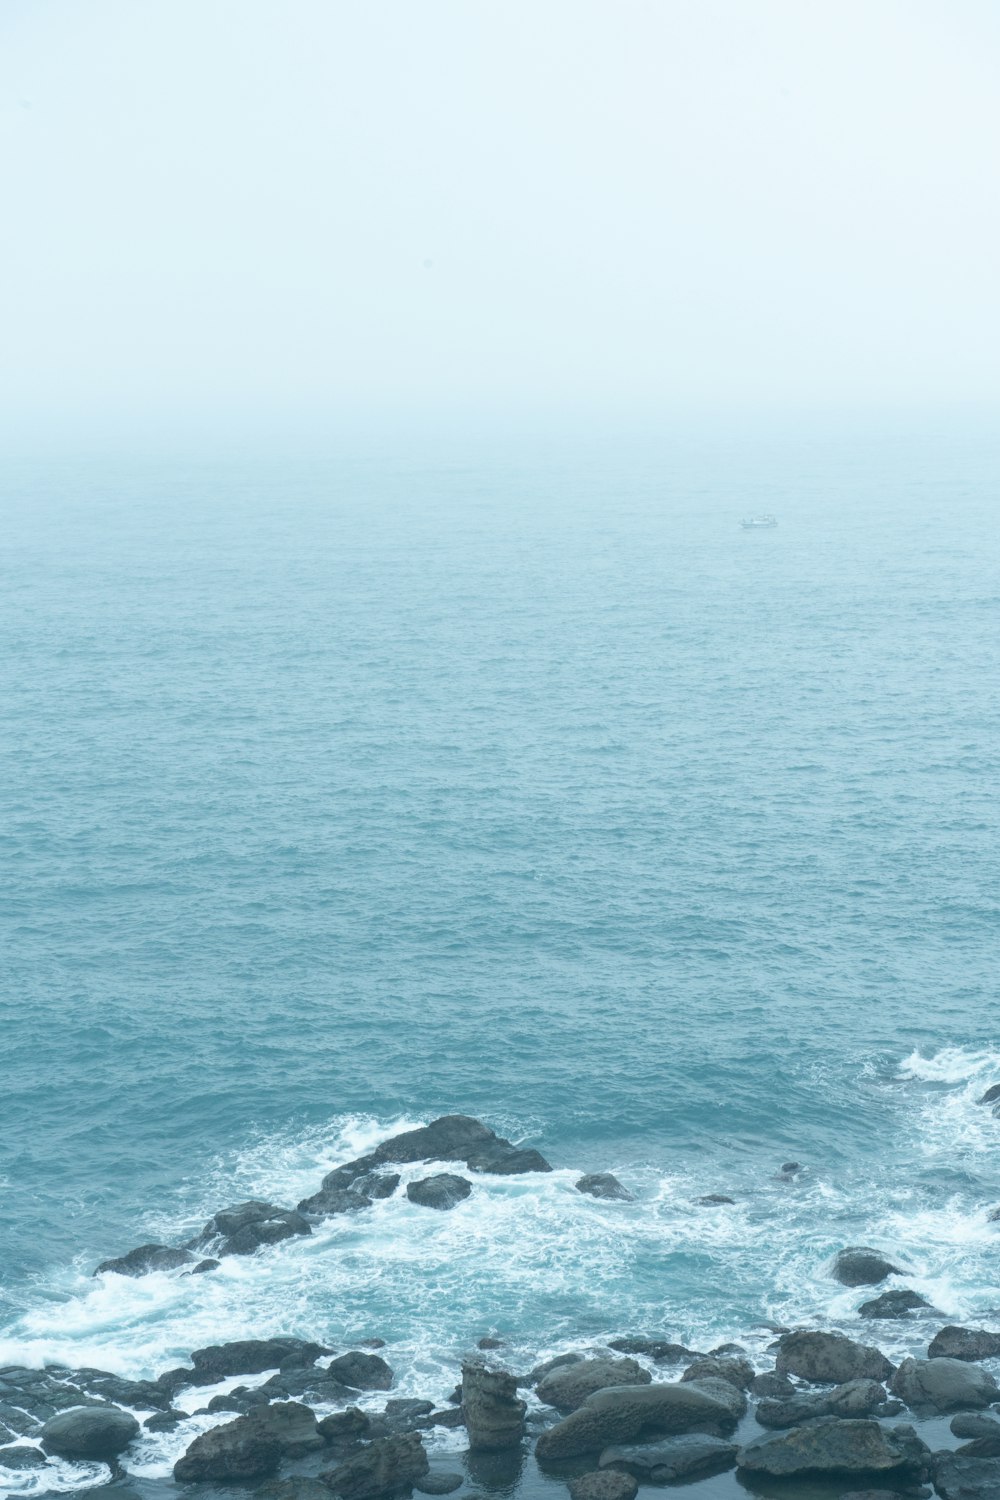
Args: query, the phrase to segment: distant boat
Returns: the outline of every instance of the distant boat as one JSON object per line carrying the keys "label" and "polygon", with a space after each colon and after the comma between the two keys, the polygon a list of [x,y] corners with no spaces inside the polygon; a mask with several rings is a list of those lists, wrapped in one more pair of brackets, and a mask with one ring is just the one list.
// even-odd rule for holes
{"label": "distant boat", "polygon": [[742,519],[740,524],[743,529],[771,529],[777,527],[778,522],[775,516],[770,514],[761,514],[754,516]]}

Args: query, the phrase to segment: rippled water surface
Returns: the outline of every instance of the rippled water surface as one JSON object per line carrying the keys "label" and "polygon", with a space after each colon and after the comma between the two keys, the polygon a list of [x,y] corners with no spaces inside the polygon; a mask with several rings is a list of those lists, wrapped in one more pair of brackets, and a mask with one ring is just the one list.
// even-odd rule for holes
{"label": "rippled water surface", "polygon": [[[742,1336],[761,1318],[854,1320],[859,1298],[828,1279],[830,1253],[860,1237],[893,1250],[915,1286],[953,1317],[994,1307],[1000,1123],[974,1101],[1000,1074],[996,997],[1000,568],[996,445],[925,436],[465,450],[288,462],[88,463],[16,467],[3,481],[0,620],[5,717],[0,744],[4,907],[0,1362],[54,1359],[154,1375],[199,1343],[266,1331],[387,1339],[407,1392],[454,1384],[456,1350],[491,1328],[532,1351],[629,1331],[663,1330],[692,1341]],[[330,1167],[398,1126],[460,1109],[542,1149],[557,1169],[550,1178],[488,1179],[450,1216],[398,1201],[210,1277],[89,1278],[95,1261],[153,1237],[180,1238],[221,1205],[253,1192],[292,1204]],[[634,1205],[596,1204],[573,1189],[580,1170],[614,1169],[639,1195]],[[742,532],[741,514],[775,511],[776,531]],[[737,1201],[709,1211],[692,1200],[713,1190]],[[774,1175],[790,1157],[805,1168],[792,1182]]]}

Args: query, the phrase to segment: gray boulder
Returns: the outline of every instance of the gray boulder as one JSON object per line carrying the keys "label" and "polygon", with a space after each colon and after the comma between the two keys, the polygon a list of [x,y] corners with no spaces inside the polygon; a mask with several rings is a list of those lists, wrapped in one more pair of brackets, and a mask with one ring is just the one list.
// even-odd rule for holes
{"label": "gray boulder", "polygon": [[780,1375],[793,1375],[808,1382],[841,1384],[860,1379],[883,1381],[891,1376],[894,1367],[876,1348],[860,1344],[840,1334],[806,1330],[783,1335],[778,1342],[776,1372]]}
{"label": "gray boulder", "polygon": [[621,1468],[645,1482],[656,1484],[675,1484],[719,1473],[735,1466],[737,1444],[712,1435],[691,1433],[665,1439],[655,1443],[609,1447],[602,1452],[599,1461],[601,1468]]}
{"label": "gray boulder", "polygon": [[963,1412],[953,1417],[949,1425],[951,1431],[955,1436],[967,1439],[992,1438],[1000,1433],[1000,1421],[982,1412]]}
{"label": "gray boulder", "polygon": [[357,1407],[350,1407],[345,1410],[329,1414],[316,1422],[318,1430],[326,1443],[336,1445],[352,1444],[371,1435],[371,1417]]}
{"label": "gray boulder", "polygon": [[786,1401],[796,1397],[797,1389],[786,1376],[779,1376],[773,1370],[756,1375],[750,1387],[750,1391],[755,1397],[781,1401]]}
{"label": "gray boulder", "polygon": [[152,1243],[140,1246],[121,1257],[102,1261],[95,1269],[94,1276],[109,1272],[130,1277],[139,1277],[154,1271],[169,1271],[192,1262],[196,1259],[189,1251]]}
{"label": "gray boulder", "polygon": [[835,1279],[850,1287],[879,1284],[892,1274],[900,1274],[900,1269],[881,1252],[870,1247],[849,1247],[839,1252],[834,1261],[832,1273]]}
{"label": "gray boulder", "polygon": [[885,1428],[873,1420],[843,1420],[826,1417],[786,1432],[774,1433],[754,1440],[740,1449],[737,1455],[737,1466],[752,1473],[762,1473],[778,1478],[808,1475],[882,1475],[905,1479],[923,1477],[928,1467],[929,1452],[910,1427]]}
{"label": "gray boulder", "polygon": [[260,1200],[250,1200],[215,1213],[189,1248],[196,1249],[212,1248],[218,1256],[251,1254],[263,1246],[275,1244],[292,1237],[312,1234],[310,1226],[298,1211],[284,1209]]}
{"label": "gray boulder", "polygon": [[458,1175],[445,1173],[409,1183],[406,1189],[406,1196],[412,1203],[440,1210],[448,1210],[453,1208],[471,1194],[472,1186],[468,1180]]}
{"label": "gray boulder", "polygon": [[44,1453],[36,1447],[29,1445],[16,1445],[11,1447],[0,1448],[0,1468],[15,1471],[21,1471],[43,1467],[47,1465],[47,1460]]}
{"label": "gray boulder", "polygon": [[586,1359],[555,1369],[539,1382],[536,1392],[540,1400],[565,1414],[577,1410],[595,1391],[615,1386],[649,1384],[652,1377],[632,1358],[616,1359]]}
{"label": "gray boulder", "polygon": [[921,1360],[909,1358],[902,1362],[891,1381],[891,1391],[913,1409],[940,1412],[985,1408],[1000,1398],[1000,1391],[993,1377],[979,1367],[960,1360],[940,1358]]}
{"label": "gray boulder", "polygon": [[740,1392],[724,1381],[624,1386],[597,1391],[580,1408],[537,1438],[536,1453],[539,1460],[568,1458],[663,1435],[699,1431],[717,1435],[731,1431],[739,1417],[734,1414],[734,1401],[747,1405]]}
{"label": "gray boulder", "polygon": [[203,1347],[192,1352],[193,1379],[187,1379],[186,1384],[210,1384],[229,1376],[262,1373],[270,1369],[278,1369],[290,1355],[296,1355],[301,1365],[312,1363],[321,1355],[331,1353],[324,1346],[297,1338],[282,1336],[268,1339],[231,1341],[223,1344]]}
{"label": "gray boulder", "polygon": [[942,1500],[996,1500],[1000,1493],[1000,1458],[973,1457],[952,1452],[940,1452],[933,1456],[933,1475],[935,1487]]}
{"label": "gray boulder", "polygon": [[760,1400],[756,1410],[756,1420],[763,1426],[773,1429],[791,1428],[822,1417],[835,1417],[842,1419],[871,1417],[879,1413],[886,1399],[885,1389],[880,1383],[872,1380],[860,1380],[845,1383],[826,1393],[793,1393],[790,1397]]}
{"label": "gray boulder", "polygon": [[139,1423],[131,1414],[111,1405],[91,1405],[61,1411],[44,1423],[39,1436],[45,1452],[68,1459],[93,1459],[107,1462],[117,1457],[140,1431]]}
{"label": "gray boulder", "polygon": [[613,1470],[609,1470],[602,1472],[589,1472],[570,1481],[569,1490],[571,1500],[635,1500],[638,1489],[638,1481],[630,1474]]}
{"label": "gray boulder", "polygon": [[950,1324],[939,1331],[929,1345],[928,1358],[948,1358],[974,1362],[984,1359],[1000,1357],[1000,1334],[978,1329],[970,1329]]}
{"label": "gray boulder", "polygon": [[489,1368],[478,1362],[468,1362],[462,1365],[462,1414],[469,1436],[470,1451],[500,1451],[517,1447],[524,1438],[526,1403],[517,1396],[517,1378],[508,1372]]}
{"label": "gray boulder", "polygon": [[874,1299],[864,1302],[858,1309],[860,1316],[867,1319],[898,1319],[908,1317],[911,1312],[930,1308],[931,1304],[919,1294],[909,1289],[900,1289],[886,1292]]}
{"label": "gray boulder", "polygon": [[273,1403],[209,1430],[195,1439],[174,1466],[174,1478],[180,1481],[220,1480],[235,1481],[262,1477],[274,1472],[283,1458],[297,1458],[322,1448],[324,1444],[312,1410],[296,1403]]}
{"label": "gray boulder", "polygon": [[376,1500],[405,1491],[429,1472],[428,1458],[418,1433],[406,1433],[378,1439],[334,1469],[323,1472],[320,1477],[332,1492],[345,1500]]}
{"label": "gray boulder", "polygon": [[432,1471],[412,1481],[412,1488],[419,1493],[427,1495],[443,1495],[452,1493],[460,1488],[464,1482],[464,1478],[462,1474],[451,1471]]}
{"label": "gray boulder", "polygon": [[681,1377],[682,1381],[702,1380],[709,1378],[718,1378],[726,1381],[744,1391],[748,1391],[755,1380],[755,1371],[749,1360],[739,1356],[710,1356],[695,1361],[685,1369]]}
{"label": "gray boulder", "polygon": [[330,1361],[324,1371],[326,1378],[340,1383],[355,1390],[389,1390],[395,1377],[391,1368],[381,1356],[352,1351]]}
{"label": "gray boulder", "polygon": [[612,1173],[596,1173],[584,1175],[575,1184],[576,1190],[602,1200],[634,1201],[634,1196]]}
{"label": "gray boulder", "polygon": [[584,1361],[585,1355],[573,1352],[554,1357],[535,1366],[522,1383],[530,1387],[534,1387],[541,1383],[551,1372]]}

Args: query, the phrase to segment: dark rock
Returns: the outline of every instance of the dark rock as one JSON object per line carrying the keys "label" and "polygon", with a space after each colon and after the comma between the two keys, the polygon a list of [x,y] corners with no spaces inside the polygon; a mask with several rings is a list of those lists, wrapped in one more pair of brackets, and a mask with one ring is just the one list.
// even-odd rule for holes
{"label": "dark rock", "polygon": [[[260,1406],[264,1406],[274,1399],[278,1399],[279,1392],[268,1391],[262,1388],[252,1389],[240,1387],[235,1390],[224,1394],[218,1394],[209,1401],[206,1410],[211,1413],[224,1412],[238,1414],[244,1414]],[[282,1389],[280,1396],[291,1394]]]}
{"label": "dark rock", "polygon": [[300,1201],[296,1210],[299,1214],[316,1217],[329,1217],[345,1213],[355,1213],[371,1208],[372,1200],[364,1194],[347,1189],[321,1189],[316,1193]]}
{"label": "dark rock", "polygon": [[383,1358],[377,1355],[352,1351],[332,1360],[326,1368],[325,1372],[328,1378],[356,1390],[387,1390],[391,1388],[394,1377],[393,1371]]}
{"label": "dark rock", "polygon": [[[649,1437],[692,1431],[709,1431],[717,1435],[731,1431],[737,1420],[731,1400],[745,1401],[740,1392],[724,1381],[655,1384],[600,1390],[589,1397],[583,1406],[537,1438],[536,1453],[539,1460],[570,1458]],[[718,1394],[703,1387],[718,1387]]]}
{"label": "dark rock", "polygon": [[88,1367],[66,1373],[72,1386],[103,1403],[127,1407],[150,1408],[161,1410],[170,1409],[170,1399],[157,1382],[141,1380],[135,1381],[101,1370]]}
{"label": "dark rock", "polygon": [[726,1381],[744,1391],[749,1390],[755,1378],[755,1371],[749,1360],[741,1357],[715,1356],[710,1355],[694,1361],[681,1375],[681,1381],[703,1380],[707,1378],[718,1378]]}
{"label": "dark rock", "polygon": [[554,1357],[536,1366],[527,1376],[524,1383],[532,1387],[537,1385],[553,1371],[580,1363],[586,1357],[581,1354],[573,1352]]}
{"label": "dark rock", "polygon": [[707,1395],[728,1410],[732,1424],[739,1422],[747,1413],[749,1404],[745,1393],[729,1381],[716,1377],[705,1377],[695,1381],[686,1382],[686,1388],[697,1390]]}
{"label": "dark rock", "polygon": [[191,1262],[196,1258],[188,1251],[153,1243],[140,1246],[121,1257],[103,1261],[95,1268],[94,1276],[109,1272],[130,1277],[139,1277],[153,1271],[169,1271]]}
{"label": "dark rock", "polygon": [[526,1403],[518,1397],[516,1376],[504,1371],[487,1369],[483,1364],[469,1362],[462,1365],[462,1412],[469,1435],[470,1450],[498,1451],[518,1446],[524,1437]]}
{"label": "dark rock", "polygon": [[933,1456],[933,1475],[935,1487],[942,1500],[996,1500],[1000,1493],[1000,1459],[976,1457],[950,1452],[940,1452]]}
{"label": "dark rock", "polygon": [[835,1279],[849,1287],[879,1284],[892,1274],[901,1274],[900,1268],[887,1259],[880,1251],[867,1247],[850,1247],[839,1252],[835,1259],[832,1273]]}
{"label": "dark rock", "polygon": [[325,1442],[339,1444],[356,1441],[369,1436],[371,1428],[371,1418],[357,1407],[350,1407],[343,1411],[330,1414],[319,1420],[317,1424],[318,1430]]}
{"label": "dark rock", "polygon": [[891,1381],[891,1391],[913,1409],[943,1412],[984,1408],[1000,1398],[1000,1390],[992,1376],[977,1366],[960,1360],[940,1358],[921,1360],[909,1358],[902,1362]]}
{"label": "dark rock", "polygon": [[656,1443],[608,1447],[602,1452],[599,1462],[602,1469],[611,1467],[623,1469],[644,1481],[655,1484],[675,1484],[719,1473],[734,1466],[737,1450],[737,1444],[710,1435],[691,1433],[663,1440]]}
{"label": "dark rock", "polygon": [[1000,1222],[1000,1206],[991,1210],[987,1215],[987,1222],[993,1223]]}
{"label": "dark rock", "polygon": [[891,1376],[894,1367],[876,1348],[859,1344],[841,1334],[805,1330],[783,1335],[778,1342],[776,1373],[784,1375],[789,1374],[813,1383],[831,1383],[840,1384],[858,1379],[885,1380]]}
{"label": "dark rock", "polygon": [[780,1169],[783,1174],[793,1175],[803,1170],[802,1164],[796,1161],[790,1161],[782,1164]]}
{"label": "dark rock", "polygon": [[207,1257],[197,1262],[187,1274],[191,1275],[202,1274],[218,1269],[221,1263],[217,1258]]}
{"label": "dark rock", "polygon": [[963,1412],[953,1417],[950,1424],[950,1430],[955,1436],[966,1439],[991,1438],[1000,1432],[1000,1421],[982,1412]]}
{"label": "dark rock", "polygon": [[412,1481],[412,1488],[419,1493],[429,1495],[443,1495],[452,1493],[461,1487],[464,1482],[463,1474],[447,1471],[432,1471]]}
{"label": "dark rock", "polygon": [[924,1297],[914,1291],[905,1289],[887,1291],[878,1297],[861,1304],[858,1310],[861,1317],[868,1319],[897,1319],[906,1317],[910,1312],[931,1306]]}
{"label": "dark rock", "polygon": [[298,1211],[284,1209],[260,1200],[250,1200],[215,1213],[192,1245],[193,1249],[214,1248],[218,1256],[251,1254],[263,1246],[277,1243],[292,1237],[311,1234],[311,1227]]}
{"label": "dark rock", "polygon": [[349,1404],[356,1400],[358,1388],[348,1386],[335,1379],[330,1378],[326,1369],[312,1367],[278,1372],[256,1390],[262,1400],[286,1399],[291,1398],[317,1404]]}
{"label": "dark rock", "polygon": [[634,1195],[611,1173],[595,1173],[583,1176],[574,1185],[579,1192],[604,1200],[634,1201]]}
{"label": "dark rock", "polygon": [[187,1413],[171,1410],[158,1411],[144,1420],[143,1427],[150,1432],[173,1431],[187,1419]]}
{"label": "dark rock", "polygon": [[880,1488],[876,1489],[852,1490],[841,1495],[839,1500],[933,1500],[933,1493],[930,1488],[923,1486],[907,1485],[902,1489],[895,1488],[891,1490]]}
{"label": "dark rock", "polygon": [[836,1417],[842,1419],[866,1418],[879,1414],[887,1396],[882,1385],[874,1380],[858,1380],[839,1385],[829,1392],[813,1394],[795,1393],[789,1398],[776,1400],[764,1399],[757,1405],[756,1418],[760,1425],[774,1429],[790,1428],[823,1417]]}
{"label": "dark rock", "polygon": [[515,1147],[480,1122],[465,1116],[445,1116],[424,1127],[403,1133],[381,1144],[367,1160],[373,1165],[413,1163],[423,1161],[462,1161],[472,1170],[505,1173],[552,1170],[550,1165],[537,1151]]}
{"label": "dark rock", "polygon": [[981,1105],[991,1104],[1000,1101],[1000,1084],[995,1084],[986,1090],[977,1102]]}
{"label": "dark rock", "polygon": [[697,1204],[705,1206],[713,1206],[734,1205],[736,1200],[723,1194],[715,1193],[709,1193],[696,1199]]}
{"label": "dark rock", "polygon": [[372,1201],[381,1201],[393,1196],[401,1181],[400,1173],[371,1172],[363,1175],[354,1180],[353,1190]]}
{"label": "dark rock", "polygon": [[464,1426],[464,1417],[460,1406],[433,1411],[429,1419],[429,1425],[452,1429]]}
{"label": "dark rock", "polygon": [[138,1421],[130,1414],[113,1405],[76,1407],[57,1413],[44,1424],[39,1435],[45,1452],[69,1459],[93,1459],[107,1462],[117,1457],[140,1431]]}
{"label": "dark rock", "polygon": [[538,1383],[536,1393],[541,1401],[556,1408],[564,1414],[577,1410],[591,1394],[598,1390],[621,1385],[649,1384],[651,1375],[632,1358],[616,1359],[586,1359],[554,1370]]}
{"label": "dark rock", "polygon": [[332,1492],[347,1500],[375,1500],[379,1497],[395,1495],[406,1490],[429,1472],[428,1460],[419,1434],[407,1433],[378,1439],[334,1469],[322,1473],[320,1477]]}
{"label": "dark rock", "polygon": [[481,1338],[477,1342],[477,1347],[481,1350],[485,1351],[496,1350],[504,1347],[504,1340],[491,1336],[486,1336]]}
{"label": "dark rock", "polygon": [[638,1481],[630,1474],[610,1469],[603,1472],[591,1472],[577,1477],[569,1482],[569,1493],[572,1500],[635,1500],[638,1490]]}
{"label": "dark rock", "polygon": [[928,1351],[928,1358],[949,1358],[973,1362],[1000,1356],[1000,1334],[950,1325],[940,1330],[931,1342]]}
{"label": "dark rock", "polygon": [[885,1428],[873,1420],[842,1420],[827,1418],[811,1422],[787,1432],[770,1434],[752,1441],[739,1450],[736,1464],[752,1473],[763,1473],[779,1478],[812,1474],[827,1475],[885,1475],[902,1478],[923,1478],[927,1468],[929,1452],[910,1427]]}
{"label": "dark rock", "polygon": [[469,1196],[473,1186],[463,1177],[453,1174],[444,1173],[409,1183],[406,1189],[406,1195],[409,1200],[419,1205],[441,1210],[449,1210]]}
{"label": "dark rock", "polygon": [[998,1426],[997,1433],[989,1435],[985,1435],[962,1445],[956,1451],[964,1456],[992,1458],[1000,1457],[1000,1426]]}
{"label": "dark rock", "polygon": [[625,1337],[610,1341],[608,1347],[617,1352],[648,1357],[659,1363],[675,1363],[685,1360],[692,1360],[703,1356],[697,1352],[673,1341],[641,1337]]}
{"label": "dark rock", "polygon": [[180,1481],[203,1480],[239,1480],[265,1476],[275,1471],[282,1458],[296,1458],[322,1448],[324,1440],[317,1427],[315,1416],[307,1407],[294,1403],[273,1403],[209,1430],[195,1439],[174,1466],[174,1477]]}
{"label": "dark rock", "polygon": [[271,1481],[255,1489],[254,1500],[330,1500],[331,1491],[320,1479],[296,1474],[283,1479]]}
{"label": "dark rock", "polygon": [[778,1375],[773,1372],[765,1372],[755,1376],[750,1388],[750,1393],[757,1397],[785,1401],[795,1396],[796,1389],[787,1377]]}
{"label": "dark rock", "polygon": [[432,1402],[413,1398],[397,1398],[387,1402],[384,1410],[385,1416],[420,1416],[430,1414],[434,1408]]}
{"label": "dark rock", "polygon": [[[310,1353],[313,1360],[329,1351],[324,1346],[296,1338],[283,1336],[269,1339],[232,1341],[221,1345],[209,1346],[193,1351],[191,1358],[197,1380],[186,1383],[210,1384],[229,1376],[261,1373],[270,1369],[277,1369],[290,1353],[298,1353],[304,1360]],[[161,1376],[158,1385],[166,1378]]]}
{"label": "dark rock", "polygon": [[46,1466],[47,1460],[44,1453],[36,1447],[28,1445],[17,1445],[10,1447],[0,1448],[0,1468],[15,1471],[33,1469]]}

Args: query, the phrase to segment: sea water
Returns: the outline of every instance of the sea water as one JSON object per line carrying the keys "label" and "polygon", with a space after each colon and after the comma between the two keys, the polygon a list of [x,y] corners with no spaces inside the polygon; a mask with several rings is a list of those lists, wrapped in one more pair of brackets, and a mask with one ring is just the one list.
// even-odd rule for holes
{"label": "sea water", "polygon": [[[762,1355],[768,1321],[858,1328],[859,1293],[830,1279],[832,1253],[856,1241],[884,1247],[948,1320],[986,1319],[997,1305],[1000,1122],[975,1101],[1000,1075],[997,968],[1000,549],[995,441],[920,433],[404,446],[306,457],[49,461],[12,465],[3,483],[0,564],[3,994],[0,1363],[87,1365],[154,1376],[209,1341],[287,1332],[331,1343],[381,1336],[402,1393],[444,1398],[470,1343],[492,1332],[518,1362],[628,1333],[656,1333],[703,1348],[733,1337]],[[151,1239],[180,1242],[218,1208],[252,1195],[293,1206],[330,1168],[397,1130],[447,1112],[467,1112],[549,1157],[551,1175],[476,1178],[473,1196],[445,1215],[396,1198],[206,1276],[91,1277],[95,1263]],[[614,1170],[637,1200],[602,1204],[575,1191],[581,1172]],[[148,1438],[131,1468],[155,1479],[191,1436]],[[920,1320],[879,1331],[887,1352],[927,1342]],[[740,516],[764,509],[779,516],[776,530],[742,531]],[[62,1465],[44,1488],[79,1486],[87,1467]]]}

